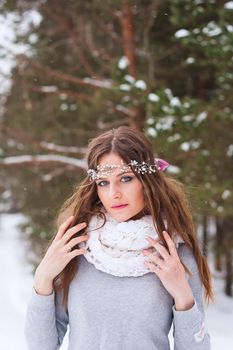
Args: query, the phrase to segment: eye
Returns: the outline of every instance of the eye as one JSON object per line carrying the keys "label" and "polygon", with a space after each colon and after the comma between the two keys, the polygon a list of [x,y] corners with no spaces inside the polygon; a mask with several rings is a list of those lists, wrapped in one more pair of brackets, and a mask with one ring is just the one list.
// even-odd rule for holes
{"label": "eye", "polygon": [[97,183],[97,186],[104,187],[102,186],[106,186],[104,185],[108,182],[106,181],[101,181]]}
{"label": "eye", "polygon": [[124,176],[120,179],[124,181],[122,182],[128,182],[132,180],[134,178],[131,176]]}
{"label": "eye", "polygon": [[[132,176],[123,176],[122,178],[121,176],[121,180],[124,184],[126,182],[130,182],[133,178]],[[105,187],[108,183],[108,181],[105,181],[103,180],[99,182],[98,181],[97,186],[101,187]]]}

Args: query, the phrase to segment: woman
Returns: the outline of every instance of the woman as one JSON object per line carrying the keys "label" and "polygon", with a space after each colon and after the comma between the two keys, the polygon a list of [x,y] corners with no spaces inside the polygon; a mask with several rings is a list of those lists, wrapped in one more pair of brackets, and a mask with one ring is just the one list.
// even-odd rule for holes
{"label": "woman", "polygon": [[123,126],[101,134],[89,143],[87,158],[87,176],[62,207],[57,219],[58,230],[36,272],[32,297],[28,306],[25,331],[29,350],[52,350],[59,349],[69,323],[69,350],[169,350],[168,333],[173,323],[174,349],[179,350],[210,350],[210,338],[206,328],[202,293],[204,289],[206,301],[213,298],[210,274],[207,263],[199,248],[191,215],[182,183],[163,174],[165,162],[154,158],[152,146],[143,134],[128,127]]}

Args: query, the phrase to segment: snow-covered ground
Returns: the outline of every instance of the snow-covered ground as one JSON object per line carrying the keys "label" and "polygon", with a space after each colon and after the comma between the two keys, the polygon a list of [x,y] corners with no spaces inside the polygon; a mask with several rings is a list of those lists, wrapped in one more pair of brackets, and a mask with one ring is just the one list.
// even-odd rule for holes
{"label": "snow-covered ground", "polygon": [[[0,350],[26,350],[27,346],[24,337],[24,324],[26,308],[30,295],[33,281],[33,277],[31,273],[31,267],[26,262],[27,250],[25,244],[20,238],[20,233],[16,226],[24,220],[24,216],[17,214],[5,214],[0,216],[0,277],[1,282],[0,293],[0,300],[1,304],[0,311]],[[216,300],[215,304],[210,304],[206,310],[206,324],[211,337],[212,350],[222,350],[224,345],[224,350],[233,350],[233,334],[232,330],[233,320],[233,298],[225,297],[222,291],[223,287],[222,281],[214,278],[214,287],[216,295]],[[67,350],[67,336],[66,338],[62,350]]]}

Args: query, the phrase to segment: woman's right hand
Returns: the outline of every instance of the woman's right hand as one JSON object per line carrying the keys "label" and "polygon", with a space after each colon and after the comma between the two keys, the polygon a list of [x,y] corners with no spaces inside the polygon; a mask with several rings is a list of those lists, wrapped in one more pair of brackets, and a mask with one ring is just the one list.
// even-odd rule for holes
{"label": "woman's right hand", "polygon": [[77,256],[85,253],[85,249],[71,249],[84,240],[85,241],[90,237],[87,235],[85,235],[73,238],[74,234],[80,231],[87,226],[86,225],[85,221],[70,228],[69,227],[73,220],[73,216],[71,216],[60,226],[56,235],[52,243],[48,249],[44,257],[39,265],[36,270],[34,288],[37,293],[43,295],[47,295],[52,294],[53,290],[53,282],[54,278],[58,275],[73,258]]}

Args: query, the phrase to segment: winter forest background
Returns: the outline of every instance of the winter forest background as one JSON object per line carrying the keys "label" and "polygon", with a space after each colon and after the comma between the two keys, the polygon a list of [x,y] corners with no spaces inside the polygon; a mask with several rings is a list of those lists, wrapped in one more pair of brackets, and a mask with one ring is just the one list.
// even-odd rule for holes
{"label": "winter forest background", "polygon": [[[167,174],[181,180],[186,186],[201,246],[210,263],[217,300],[207,308],[207,322],[213,341],[213,350],[230,350],[233,346],[232,326],[233,322],[233,231],[232,170],[233,142],[232,138],[233,100],[232,96],[233,80],[233,1],[215,0],[140,0],[136,1],[60,0],[0,0],[0,217],[1,301],[4,306],[0,319],[2,334],[0,338],[0,350],[26,349],[21,328],[32,281],[33,273],[42,256],[48,241],[54,233],[54,220],[58,210],[77,184],[85,175],[85,164],[84,159],[87,142],[98,133],[122,125],[128,125],[143,131],[152,141],[156,155],[167,160],[171,165],[167,170]],[[14,336],[11,343],[13,321],[15,324]]]}

